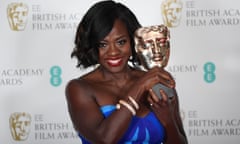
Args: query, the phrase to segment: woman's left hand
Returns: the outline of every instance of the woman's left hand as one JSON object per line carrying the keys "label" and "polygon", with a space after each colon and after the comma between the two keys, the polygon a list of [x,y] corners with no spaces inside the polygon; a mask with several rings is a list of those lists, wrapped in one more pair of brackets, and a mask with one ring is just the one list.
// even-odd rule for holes
{"label": "woman's left hand", "polygon": [[161,96],[162,94],[162,99],[159,99],[158,97],[152,89],[149,90],[150,96],[149,95],[148,100],[150,104],[151,108],[157,117],[165,127],[169,125],[176,124],[174,121],[175,121],[175,116],[174,116],[177,105],[177,100],[176,95],[170,98],[167,95],[163,90],[160,90]]}

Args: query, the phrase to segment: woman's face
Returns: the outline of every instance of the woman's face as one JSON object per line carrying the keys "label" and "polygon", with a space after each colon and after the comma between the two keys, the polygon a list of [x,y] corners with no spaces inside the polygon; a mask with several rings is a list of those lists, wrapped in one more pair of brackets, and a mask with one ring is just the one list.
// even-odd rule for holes
{"label": "woman's face", "polygon": [[126,68],[128,61],[129,57],[131,56],[131,52],[130,39],[127,29],[125,25],[122,21],[118,20],[116,20],[111,31],[109,33],[99,44],[99,61],[100,65],[101,65],[109,71],[112,72],[119,72],[125,68]]}

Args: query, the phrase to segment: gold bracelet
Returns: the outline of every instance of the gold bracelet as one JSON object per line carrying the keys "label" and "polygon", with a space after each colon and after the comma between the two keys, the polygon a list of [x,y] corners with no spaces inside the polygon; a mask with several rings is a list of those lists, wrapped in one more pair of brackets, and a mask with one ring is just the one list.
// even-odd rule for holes
{"label": "gold bracelet", "polygon": [[129,99],[136,109],[137,111],[139,108],[139,106],[137,102],[130,96],[128,97]]}
{"label": "gold bracelet", "polygon": [[[126,107],[132,114],[134,117],[136,114],[136,112],[132,106],[125,101],[123,100],[119,100],[119,103]],[[120,109],[120,105],[116,105],[117,109]]]}

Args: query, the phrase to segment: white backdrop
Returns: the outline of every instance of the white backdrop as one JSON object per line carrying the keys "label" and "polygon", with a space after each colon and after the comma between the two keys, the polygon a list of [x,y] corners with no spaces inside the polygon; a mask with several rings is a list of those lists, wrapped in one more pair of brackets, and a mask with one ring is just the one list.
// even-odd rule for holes
{"label": "white backdrop", "polygon": [[[66,83],[71,79],[79,76],[86,72],[75,68],[76,60],[70,59],[70,54],[72,50],[76,27],[85,11],[97,0],[82,1],[76,0],[61,1],[55,0],[7,0],[0,0],[0,20],[1,24],[0,29],[0,103],[1,107],[0,112],[0,143],[5,144],[13,144],[21,142],[23,144],[64,144],[66,143],[77,144],[81,143],[73,128],[68,114],[64,91]],[[240,67],[239,63],[240,45],[239,37],[240,29],[240,2],[236,0],[179,0],[182,4],[179,13],[179,24],[175,27],[170,27],[171,35],[171,55],[170,62],[167,68],[175,77],[177,84],[177,89],[180,100],[181,109],[184,125],[190,144],[200,144],[204,143],[211,144],[215,143],[222,144],[238,144],[240,141],[240,114],[238,106],[240,100],[239,95]],[[152,25],[165,23],[161,9],[162,0],[139,1],[137,0],[122,0],[122,2],[132,9],[143,26]],[[24,137],[14,137],[11,132],[15,121],[9,121],[21,115],[27,121],[26,126],[30,132]],[[25,11],[22,16],[24,21],[20,21],[21,25],[17,27],[13,27],[9,21],[10,18],[21,18],[7,13],[15,10],[13,4],[14,2],[19,9]],[[18,128],[23,125],[19,124]]]}

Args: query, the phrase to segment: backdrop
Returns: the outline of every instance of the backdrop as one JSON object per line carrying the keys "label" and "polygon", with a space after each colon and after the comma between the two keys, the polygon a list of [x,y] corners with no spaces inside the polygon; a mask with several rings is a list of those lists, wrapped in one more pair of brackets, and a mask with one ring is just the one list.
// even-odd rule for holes
{"label": "backdrop", "polygon": [[[70,79],[78,77],[90,70],[80,70],[75,67],[77,61],[69,57],[73,48],[73,44],[76,28],[83,15],[90,6],[97,1],[93,0],[84,1],[76,0],[61,1],[57,0],[0,0],[0,106],[0,144],[18,144],[21,140],[21,144],[82,144],[76,135],[68,114],[64,91],[66,84]],[[239,85],[240,63],[240,42],[239,38],[240,28],[240,1],[236,0],[153,0],[146,1],[132,0],[120,0],[134,12],[143,26],[165,24],[169,27],[171,34],[171,49],[170,64],[165,68],[172,73],[176,80],[178,93],[180,100],[181,113],[185,128],[190,144],[211,144],[215,143],[222,144],[236,144],[240,142],[240,127],[239,96],[240,90]]]}

